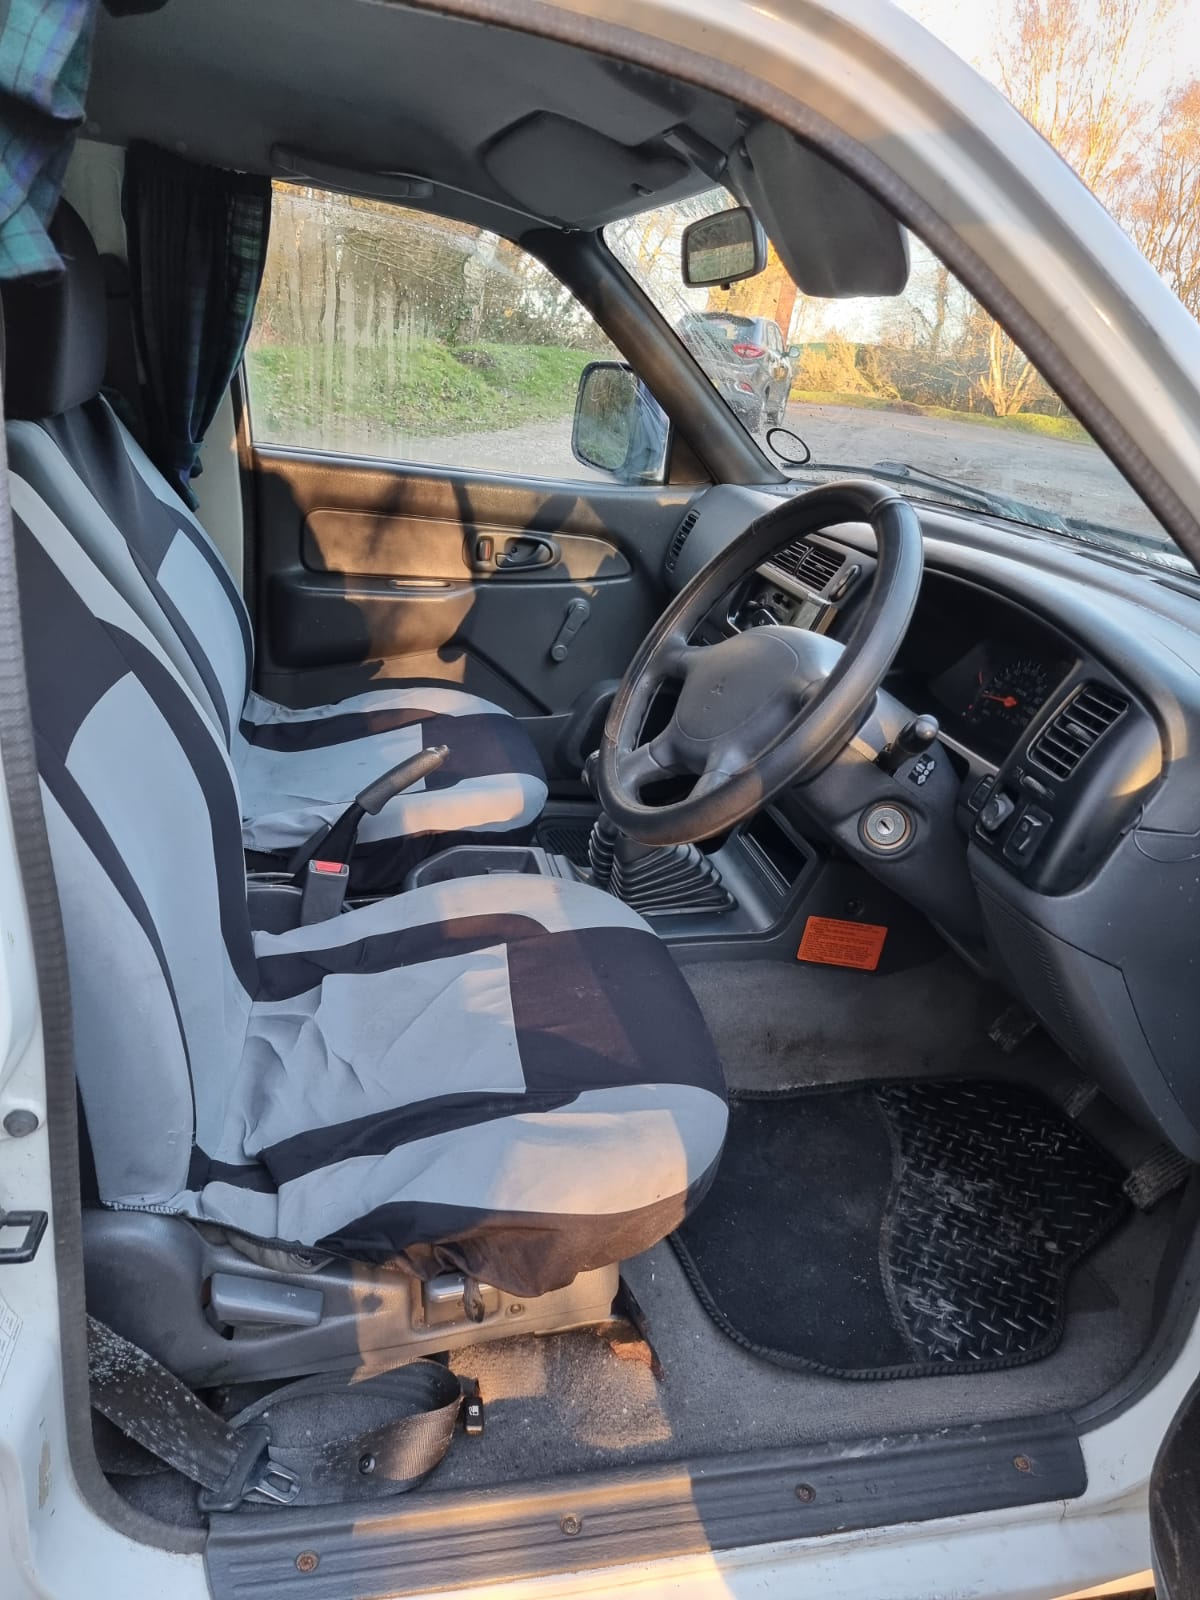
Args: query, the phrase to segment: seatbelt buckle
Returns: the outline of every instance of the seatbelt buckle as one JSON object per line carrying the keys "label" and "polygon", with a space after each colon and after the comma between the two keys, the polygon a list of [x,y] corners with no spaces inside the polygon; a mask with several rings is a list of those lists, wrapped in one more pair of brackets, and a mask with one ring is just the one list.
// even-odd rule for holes
{"label": "seatbelt buckle", "polygon": [[301,926],[330,919],[341,913],[347,894],[350,870],[348,863],[317,858],[307,861],[304,870],[300,914]]}
{"label": "seatbelt buckle", "polygon": [[270,1436],[265,1425],[253,1424],[237,1432],[239,1452],[224,1483],[214,1490],[200,1490],[197,1499],[198,1508],[205,1514],[234,1511],[248,1501],[284,1505],[293,1504],[300,1494],[300,1479],[292,1469],[270,1458],[268,1451]]}

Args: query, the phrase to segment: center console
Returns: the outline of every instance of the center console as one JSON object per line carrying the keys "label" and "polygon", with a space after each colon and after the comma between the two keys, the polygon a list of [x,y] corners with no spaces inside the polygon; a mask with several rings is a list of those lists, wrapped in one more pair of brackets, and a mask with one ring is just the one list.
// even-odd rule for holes
{"label": "center console", "polygon": [[[873,895],[892,897],[847,863],[832,864],[804,837],[799,820],[789,817],[786,804],[770,806],[703,848],[704,863],[725,891],[723,895],[665,911],[637,908],[681,959],[739,958],[750,954],[794,958],[809,916],[815,914],[847,918],[879,913]],[[484,875],[531,875],[586,882],[595,881],[581,848],[572,848],[573,860],[559,850],[534,846],[454,846],[420,863],[406,878],[405,889]],[[550,805],[544,823],[547,838],[561,837],[567,827],[583,845],[595,812],[581,805]]]}

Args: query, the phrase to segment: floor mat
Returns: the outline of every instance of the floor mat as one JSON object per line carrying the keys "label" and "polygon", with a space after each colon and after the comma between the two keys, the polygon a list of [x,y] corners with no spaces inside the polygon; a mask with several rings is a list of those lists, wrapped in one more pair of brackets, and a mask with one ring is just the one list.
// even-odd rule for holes
{"label": "floor mat", "polygon": [[780,1365],[855,1378],[888,1378],[985,1371],[1024,1364],[1050,1354],[1061,1337],[1071,1269],[1128,1213],[1121,1168],[1052,1104],[1023,1085],[945,1080],[899,1081],[733,1095],[728,1142],[711,1193],[671,1241],[706,1311],[723,1331],[749,1350]]}

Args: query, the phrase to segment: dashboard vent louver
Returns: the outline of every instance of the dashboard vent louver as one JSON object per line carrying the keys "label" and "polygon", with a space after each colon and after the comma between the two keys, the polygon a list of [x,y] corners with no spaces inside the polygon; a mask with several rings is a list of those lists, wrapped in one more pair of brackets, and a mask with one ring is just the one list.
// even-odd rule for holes
{"label": "dashboard vent louver", "polygon": [[1087,753],[1128,708],[1129,701],[1118,692],[1100,684],[1090,683],[1080,688],[1071,700],[1054,717],[1030,747],[1030,756],[1049,773],[1060,780],[1069,779]]}
{"label": "dashboard vent louver", "polygon": [[777,552],[771,559],[771,565],[815,590],[823,590],[843,565],[843,558],[838,553],[802,540],[794,543]]}
{"label": "dashboard vent louver", "polygon": [[686,513],[672,539],[665,560],[665,567],[668,572],[673,572],[687,540],[699,517],[699,509],[691,509]]}

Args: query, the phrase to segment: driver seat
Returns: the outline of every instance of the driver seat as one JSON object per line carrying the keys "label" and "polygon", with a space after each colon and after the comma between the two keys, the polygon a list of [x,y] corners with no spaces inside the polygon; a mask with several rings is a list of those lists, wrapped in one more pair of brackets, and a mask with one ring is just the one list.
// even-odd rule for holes
{"label": "driver seat", "polygon": [[[649,1247],[677,1225],[706,1191],[721,1150],[727,1118],[722,1070],[696,1004],[668,950],[635,913],[602,892],[574,882],[507,876],[434,885],[281,934],[253,929],[249,912],[236,777],[224,740],[155,637],[30,485],[13,476],[12,494],[27,672],[44,805],[66,936],[80,1095],[100,1206],[220,1230],[260,1264],[323,1255],[432,1281],[449,1272],[516,1297],[543,1296]],[[141,1295],[127,1282],[120,1330],[142,1343],[140,1322],[170,1315],[155,1300],[154,1251],[144,1251]]]}

